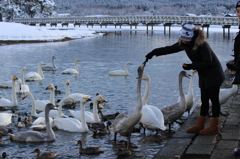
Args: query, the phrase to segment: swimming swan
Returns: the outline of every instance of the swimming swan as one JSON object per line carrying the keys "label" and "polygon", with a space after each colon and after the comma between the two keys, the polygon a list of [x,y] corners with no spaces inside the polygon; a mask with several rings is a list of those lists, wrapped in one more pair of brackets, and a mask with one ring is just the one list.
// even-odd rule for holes
{"label": "swimming swan", "polygon": [[127,65],[131,65],[133,64],[129,61],[127,62],[126,63],[124,67],[124,70],[117,70],[111,71],[110,70],[109,75],[114,76],[128,76],[131,74],[128,72]]}
{"label": "swimming swan", "polygon": [[[85,114],[85,103],[91,99],[87,98],[84,98],[82,99],[81,100],[81,123],[78,119],[72,118],[62,118],[60,117],[54,118],[54,124],[58,129],[71,132],[87,132],[89,131],[88,127],[86,123]],[[64,98],[60,103],[60,107],[62,107],[63,102]],[[67,98],[69,97],[64,97]]]}
{"label": "swimming swan", "polygon": [[143,103],[142,112],[142,117],[140,121],[143,125],[144,128],[151,129],[156,129],[158,131],[159,129],[164,130],[166,130],[166,128],[164,124],[164,117],[160,109],[159,110],[156,106],[148,105],[147,102],[150,89],[150,77],[147,75],[143,75],[142,79],[145,81],[146,81],[146,85],[145,92],[142,99]]}
{"label": "swimming swan", "polygon": [[16,93],[15,86],[17,80],[18,80],[17,76],[14,75],[12,78],[12,99],[11,101],[8,99],[1,97],[0,98],[0,107],[11,107],[18,106],[18,101],[16,97]]}
{"label": "swimming swan", "polygon": [[78,62],[81,60],[77,58],[75,60],[75,66],[74,64],[75,68],[74,69],[70,68],[66,69],[63,71],[62,70],[62,74],[78,74],[79,72],[78,66]]}
{"label": "swimming swan", "polygon": [[134,127],[140,120],[142,116],[142,104],[141,87],[141,83],[142,79],[141,79],[143,74],[144,68],[145,65],[143,63],[138,69],[138,75],[137,90],[136,103],[134,107],[132,109],[125,112],[119,114],[115,119],[111,125],[109,129],[110,131],[115,132],[114,137],[115,142],[117,133],[120,133],[120,135],[128,135],[130,142],[130,136],[131,132]]}
{"label": "swimming swan", "polygon": [[19,78],[19,82],[20,81],[18,85],[20,85],[16,87],[16,93],[24,93],[28,91],[30,91],[29,88],[29,87],[26,83],[25,85],[24,78],[24,71],[28,69],[25,67],[23,67],[21,71],[21,81]]}
{"label": "swimming swan", "polygon": [[57,58],[54,56],[52,56],[52,65],[54,66],[44,66],[42,67],[42,71],[57,71],[58,69],[55,64],[55,61],[53,61]]}
{"label": "swimming swan", "polygon": [[38,65],[38,72],[28,72],[25,76],[25,81],[40,81],[44,80],[44,76],[41,66],[46,64],[42,62],[41,61]]}
{"label": "swimming swan", "polygon": [[[66,90],[65,97],[69,96],[70,97],[75,101],[77,102],[81,102],[79,101],[83,98],[91,98],[91,96],[89,95],[84,94],[80,93],[72,93],[71,95],[70,90],[70,82],[68,79],[65,84],[66,84]],[[66,103],[70,102],[72,101],[66,101]]]}
{"label": "swimming swan", "polygon": [[37,131],[28,131],[18,132],[11,134],[10,135],[11,140],[16,141],[33,142],[42,142],[51,141],[55,141],[55,134],[50,125],[49,120],[49,111],[56,108],[56,106],[50,103],[49,102],[46,106],[45,111],[45,115],[46,129],[46,133],[44,133]]}
{"label": "swimming swan", "polygon": [[171,129],[171,125],[183,115],[185,111],[186,105],[186,101],[185,96],[183,91],[182,82],[183,77],[191,78],[190,77],[190,75],[185,71],[181,71],[179,74],[179,84],[178,82],[179,89],[180,101],[174,104],[168,106],[164,106],[161,110],[164,116],[164,122],[165,126],[167,123],[169,126],[169,132]]}
{"label": "swimming swan", "polygon": [[[101,95],[97,94],[96,95],[95,99],[94,97],[93,108],[93,112],[85,111],[86,122],[89,123],[100,123],[101,121],[98,115],[97,103],[100,101],[105,101],[105,100]],[[81,110],[73,111],[75,110],[69,110],[70,114],[75,118],[81,121]]]}

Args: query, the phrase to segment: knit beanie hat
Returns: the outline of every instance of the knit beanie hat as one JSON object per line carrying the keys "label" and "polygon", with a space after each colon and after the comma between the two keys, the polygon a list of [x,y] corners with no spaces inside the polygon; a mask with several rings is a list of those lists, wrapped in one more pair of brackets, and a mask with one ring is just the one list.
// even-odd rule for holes
{"label": "knit beanie hat", "polygon": [[240,1],[238,1],[236,5],[236,8],[240,7]]}
{"label": "knit beanie hat", "polygon": [[191,21],[190,20],[187,24],[183,25],[182,29],[181,29],[179,34],[179,38],[186,41],[191,41],[193,36],[194,36],[194,31],[195,27]]}

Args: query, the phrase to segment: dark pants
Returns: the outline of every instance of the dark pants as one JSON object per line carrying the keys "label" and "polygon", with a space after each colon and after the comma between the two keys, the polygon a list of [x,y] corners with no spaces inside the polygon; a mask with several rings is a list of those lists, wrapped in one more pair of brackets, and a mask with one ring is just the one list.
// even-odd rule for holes
{"label": "dark pants", "polygon": [[201,89],[201,98],[202,104],[200,114],[202,116],[207,116],[209,111],[209,99],[211,100],[212,106],[212,117],[219,117],[220,112],[220,108],[219,97],[220,86],[214,86],[216,87],[212,87],[207,89]]}

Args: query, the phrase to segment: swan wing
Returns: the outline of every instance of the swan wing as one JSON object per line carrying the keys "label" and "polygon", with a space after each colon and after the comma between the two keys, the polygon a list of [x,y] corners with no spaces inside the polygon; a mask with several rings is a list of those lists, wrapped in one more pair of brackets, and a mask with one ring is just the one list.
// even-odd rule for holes
{"label": "swan wing", "polygon": [[127,76],[130,74],[128,73],[123,70],[117,70],[109,72],[109,75],[114,76]]}
{"label": "swan wing", "polygon": [[45,106],[49,103],[51,102],[48,100],[35,100],[36,110],[40,111],[44,111],[45,110]]}
{"label": "swan wing", "polygon": [[66,70],[62,71],[62,74],[78,74],[79,72],[75,69],[68,68],[70,69],[64,69]]}
{"label": "swan wing", "polygon": [[10,124],[11,122],[12,124],[12,114],[6,113],[0,113],[0,126],[6,126]]}
{"label": "swan wing", "polygon": [[46,71],[56,71],[58,69],[50,66],[46,66],[41,68],[43,69],[41,70]]}
{"label": "swan wing", "polygon": [[71,132],[81,132],[82,128],[82,124],[81,123],[78,119],[72,118],[55,118],[54,120],[54,124],[58,129]]}
{"label": "swan wing", "polygon": [[84,94],[80,93],[74,93],[70,94],[70,97],[77,102],[80,102],[80,99],[85,98],[91,98],[91,96],[89,95]]}
{"label": "swan wing", "polygon": [[1,96],[0,101],[0,106],[11,106],[11,102],[12,103],[9,99],[3,98]]}
{"label": "swan wing", "polygon": [[12,86],[12,81],[10,80],[8,81],[0,82],[0,88],[11,88]]}
{"label": "swan wing", "polygon": [[28,81],[42,80],[43,79],[40,75],[39,73],[35,72],[30,72],[25,75],[25,80]]}
{"label": "swan wing", "polygon": [[[49,141],[48,138],[47,134],[36,131],[27,131],[23,132],[19,132],[12,134],[10,134],[10,136],[12,139],[13,140],[18,141],[33,142],[40,142]],[[54,141],[53,139],[52,141]]]}
{"label": "swan wing", "polygon": [[[87,123],[93,123],[94,121],[94,117],[92,112],[86,111],[85,112],[85,118]],[[69,110],[69,111],[72,116],[80,121],[81,121],[81,111],[79,110],[75,111],[73,110]]]}

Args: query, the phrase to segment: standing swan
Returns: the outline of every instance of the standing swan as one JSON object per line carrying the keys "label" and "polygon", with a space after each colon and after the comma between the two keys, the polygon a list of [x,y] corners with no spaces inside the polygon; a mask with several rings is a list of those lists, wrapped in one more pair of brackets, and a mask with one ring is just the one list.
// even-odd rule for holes
{"label": "standing swan", "polygon": [[137,90],[136,103],[132,110],[127,111],[119,114],[115,119],[109,129],[111,131],[115,132],[114,139],[116,142],[116,137],[117,133],[120,133],[120,135],[127,135],[130,142],[130,138],[131,132],[134,127],[140,120],[142,116],[142,104],[141,87],[141,83],[142,79],[141,79],[143,74],[144,68],[145,65],[143,63],[138,69],[138,75]]}
{"label": "standing swan", "polygon": [[109,75],[114,76],[128,76],[131,74],[128,72],[127,65],[131,65],[133,64],[129,61],[127,62],[126,63],[124,67],[124,70],[117,70],[111,71],[110,70]]}
{"label": "standing swan", "polygon": [[52,56],[52,65],[54,66],[46,66],[42,67],[42,71],[57,71],[58,69],[55,64],[55,61],[53,61],[57,58],[54,56]]}
{"label": "standing swan", "polygon": [[[98,111],[97,106],[98,102],[102,101],[106,101],[105,100],[102,96],[97,93],[95,99],[94,97],[93,107],[93,111],[92,113],[88,111],[85,111],[86,122],[89,123],[100,123],[101,121],[98,115]],[[81,121],[81,110],[79,111],[69,110],[69,111],[74,118],[76,118]]]}
{"label": "standing swan", "polygon": [[[89,131],[88,127],[86,123],[85,114],[85,103],[91,99],[87,98],[84,98],[82,99],[81,100],[81,107],[80,105],[81,113],[81,123],[78,119],[72,118],[62,118],[60,117],[54,118],[54,124],[58,129],[67,131],[72,132],[87,132]],[[66,98],[70,98],[69,97],[65,97],[64,99],[60,101],[60,106],[61,108],[63,104],[63,100]]]}
{"label": "standing swan", "polygon": [[18,106],[18,102],[16,96],[16,92],[15,87],[17,79],[18,80],[17,76],[14,75],[12,78],[12,101],[11,101],[8,99],[1,97],[0,98],[0,107],[11,107]]}
{"label": "standing swan", "polygon": [[28,72],[25,76],[25,80],[28,81],[40,81],[44,80],[44,76],[43,73],[41,66],[46,64],[42,62],[41,61],[38,65],[38,72]]}
{"label": "standing swan", "polygon": [[75,60],[75,66],[74,64],[75,68],[74,69],[70,68],[66,69],[63,71],[62,70],[62,74],[78,74],[79,72],[78,66],[78,62],[81,60],[77,58]]}
{"label": "standing swan", "polygon": [[146,81],[146,85],[145,92],[142,99],[143,103],[142,112],[142,117],[140,121],[143,125],[144,128],[152,129],[156,129],[158,131],[159,129],[164,130],[166,130],[166,128],[164,124],[164,117],[160,109],[159,110],[156,106],[148,105],[147,102],[150,89],[150,77],[147,75],[143,75],[142,79]]}
{"label": "standing swan", "polygon": [[185,111],[186,105],[186,101],[185,96],[183,91],[182,82],[183,77],[191,78],[190,77],[190,75],[185,71],[181,71],[179,74],[179,81],[178,85],[179,87],[180,101],[177,103],[167,106],[163,107],[161,110],[164,116],[164,123],[169,125],[169,132],[171,129],[171,125],[183,115]]}
{"label": "standing swan", "polygon": [[46,129],[46,133],[39,132],[37,131],[31,131],[17,132],[13,134],[10,134],[10,136],[11,140],[16,141],[33,142],[42,142],[51,141],[55,141],[55,134],[50,125],[49,120],[49,111],[56,108],[56,106],[50,103],[49,102],[46,106],[45,111],[45,115]]}

